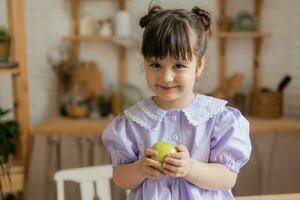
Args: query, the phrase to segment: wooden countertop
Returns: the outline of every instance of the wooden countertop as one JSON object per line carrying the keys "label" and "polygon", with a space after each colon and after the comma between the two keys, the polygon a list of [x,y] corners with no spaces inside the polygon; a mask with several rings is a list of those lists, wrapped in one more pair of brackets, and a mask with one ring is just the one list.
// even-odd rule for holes
{"label": "wooden countertop", "polygon": [[270,195],[266,195],[250,196],[236,197],[236,200],[300,200],[300,193],[292,193],[290,194],[282,194]]}
{"label": "wooden countertop", "polygon": [[37,126],[35,128],[31,129],[31,134],[56,134],[77,135],[81,135],[85,134],[94,135],[101,135],[102,132],[112,119],[111,118],[91,119],[75,119],[63,117],[53,117],[44,121]]}
{"label": "wooden countertop", "polygon": [[[93,135],[100,135],[112,119],[113,118],[91,119],[75,119],[63,117],[54,117],[47,119],[31,130],[31,134],[55,134],[78,135],[88,134]],[[300,133],[300,122],[294,119],[287,118],[269,119],[248,118],[250,122],[250,132],[253,133]]]}
{"label": "wooden countertop", "polygon": [[300,123],[298,120],[290,118],[285,117],[274,119],[269,119],[251,118],[249,117],[248,119],[250,123],[250,132],[253,133],[300,133]]}

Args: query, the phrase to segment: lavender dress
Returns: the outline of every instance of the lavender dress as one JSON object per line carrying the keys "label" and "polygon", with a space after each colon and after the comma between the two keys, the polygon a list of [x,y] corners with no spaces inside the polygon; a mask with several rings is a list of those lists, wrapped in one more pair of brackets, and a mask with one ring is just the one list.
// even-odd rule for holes
{"label": "lavender dress", "polygon": [[[203,95],[197,94],[195,98],[189,105],[182,109],[164,110],[157,106],[151,97],[128,109],[114,119],[103,133],[102,140],[111,156],[113,168],[125,163],[131,163],[142,158],[144,153],[144,148],[150,148],[156,141],[163,140],[178,144],[182,144],[187,147],[192,158],[207,163],[218,163],[222,164],[232,171],[238,173],[240,168],[249,160],[251,149],[251,145],[249,137],[249,123],[241,114],[237,109],[225,106],[227,102],[223,100]],[[182,178],[164,176],[159,179],[146,179],[136,188],[132,190],[128,196],[128,200],[216,200],[230,200],[234,198],[230,190],[225,190],[219,191],[203,189]]]}

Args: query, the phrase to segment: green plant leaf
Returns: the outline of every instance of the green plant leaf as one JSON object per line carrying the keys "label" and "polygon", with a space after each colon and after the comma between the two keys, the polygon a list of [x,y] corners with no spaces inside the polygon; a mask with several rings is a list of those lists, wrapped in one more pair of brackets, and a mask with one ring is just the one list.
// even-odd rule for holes
{"label": "green plant leaf", "polygon": [[8,32],[4,27],[0,27],[0,42],[6,42],[10,41],[10,34]]}
{"label": "green plant leaf", "polygon": [[0,118],[1,118],[5,115],[11,111],[9,110],[5,110],[0,107]]}
{"label": "green plant leaf", "polygon": [[[13,120],[8,120],[6,121],[0,120],[0,166],[2,162],[3,163],[7,162],[9,155],[13,154],[16,152],[17,146],[19,143],[19,128],[17,123]],[[5,109],[0,108],[0,118],[2,117],[10,111],[7,110],[3,110]]]}

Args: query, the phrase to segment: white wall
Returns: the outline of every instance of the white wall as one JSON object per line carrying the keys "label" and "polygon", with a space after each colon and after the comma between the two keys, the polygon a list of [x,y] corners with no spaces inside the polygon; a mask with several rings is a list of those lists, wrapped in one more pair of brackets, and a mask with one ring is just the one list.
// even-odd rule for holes
{"label": "white wall", "polygon": [[[26,0],[26,15],[29,79],[31,124],[35,125],[46,117],[56,114],[56,78],[46,60],[47,51],[55,46],[61,41],[62,35],[68,34],[70,30],[69,5],[69,0],[44,0],[34,1]],[[262,15],[262,29],[272,31],[272,36],[264,41],[262,52],[262,85],[274,89],[284,74],[288,73],[293,76],[293,82],[285,92],[285,111],[288,116],[300,118],[300,72],[299,68],[300,42],[300,0],[265,0]],[[104,86],[117,81],[117,70],[118,66],[117,53],[117,47],[109,43],[97,43],[87,42],[82,44],[81,58],[96,60],[104,75]],[[251,85],[251,78],[253,43],[251,39],[239,39],[228,42],[228,75],[235,71],[239,71],[247,75],[241,90],[248,91]],[[216,87],[217,81],[218,54],[217,41],[214,37],[210,42],[207,54],[207,61],[206,70],[202,78],[201,87],[203,92],[210,92]],[[129,82],[140,86],[147,94],[148,90],[142,75],[142,60],[140,56],[140,50],[136,48],[131,48],[128,54]],[[91,12],[95,17],[105,17],[112,16],[117,9],[117,1],[106,1],[84,0],[81,13]],[[187,0],[183,1],[173,0],[160,0],[162,6],[168,8],[185,8],[190,9],[195,5],[202,6],[211,12],[215,18],[218,13],[217,0]],[[147,11],[150,0],[128,0],[127,6],[134,17],[133,33],[140,39],[142,32],[138,25],[138,20]],[[12,107],[11,103],[10,78],[1,76],[0,81],[0,106]],[[230,0],[228,7],[231,16],[235,16],[242,9],[252,10],[252,0],[240,1]],[[0,25],[6,24],[5,1],[0,1]]]}

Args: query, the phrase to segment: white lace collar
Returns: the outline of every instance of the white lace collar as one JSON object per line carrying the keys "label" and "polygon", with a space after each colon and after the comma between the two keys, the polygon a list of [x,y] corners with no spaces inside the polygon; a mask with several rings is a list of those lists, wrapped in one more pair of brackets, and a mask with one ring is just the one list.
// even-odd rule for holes
{"label": "white lace collar", "polygon": [[[204,123],[210,118],[218,113],[224,109],[227,101],[220,99],[200,94],[197,94],[193,101],[183,109],[177,109],[184,113],[190,124],[194,126],[199,126]],[[124,111],[125,115],[131,120],[135,122],[145,128],[152,131],[156,131],[160,122],[164,119],[164,117],[169,111],[164,110],[157,106],[153,100],[151,96],[143,101],[140,102],[136,105]]]}

